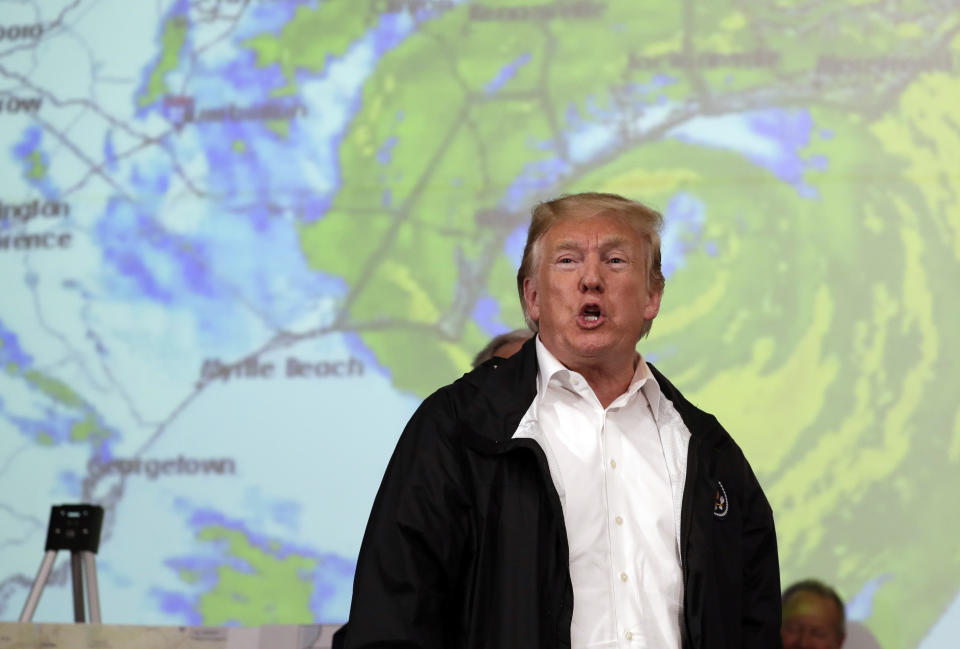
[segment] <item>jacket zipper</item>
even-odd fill
[[[559,496],[550,474],[545,453],[540,445],[534,438],[512,438],[504,441],[498,440],[494,441],[495,450],[493,454],[500,455],[505,454],[516,448],[525,448],[531,451],[535,456],[541,479],[546,486],[547,492],[561,531],[565,534],[563,527],[563,512]],[[555,614],[556,636],[555,646],[559,646],[563,632],[562,621],[567,591],[566,584],[560,590],[558,604]],[[564,570],[559,573],[569,575],[569,566],[564,564]],[[569,648],[569,627],[566,631],[568,635],[567,642],[563,645]],[[569,553],[569,548],[566,546],[565,550]]]
[[[699,461],[699,438],[691,436],[688,448],[687,469],[684,491],[681,507],[681,561],[684,601],[682,621],[682,637],[681,642],[683,649],[693,649],[689,625],[689,607],[687,601],[689,570],[689,542],[693,513],[693,504]]]

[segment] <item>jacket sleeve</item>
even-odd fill
[[[440,391],[427,399],[418,409],[405,428],[385,472],[369,518],[358,558],[349,622],[341,638],[343,649],[394,648],[440,649],[450,645],[451,625],[456,623],[455,605],[461,588],[459,570],[466,531],[466,501],[461,469],[461,450],[456,441],[456,418],[446,393]]]
[[[747,483],[745,491],[747,495],[746,512],[743,529],[743,587],[744,591],[742,629],[743,647],[747,649],[778,649],[782,647],[781,628],[781,602],[779,565],[776,536],[772,510],[750,466],[744,459]]]

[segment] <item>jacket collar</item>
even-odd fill
[[[687,428],[694,437],[700,437],[707,441],[716,441],[725,434],[717,419],[712,415],[701,410],[688,401],[672,383],[652,364],[647,364],[660,387],[662,394],[672,402]]]
[[[476,396],[465,413],[465,421],[477,435],[497,443],[510,439],[536,395],[537,390],[536,383],[538,368],[535,343],[535,337],[531,337],[516,354],[507,359],[493,358],[460,379],[476,389]]]

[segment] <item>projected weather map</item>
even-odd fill
[[[749,456],[775,511],[783,584],[812,575],[835,585],[846,600],[849,618],[867,627],[885,649],[953,647],[960,632],[960,529],[953,500],[960,491],[960,299],[960,2],[785,0],[641,1],[239,0],[0,0],[0,620],[16,620],[42,557],[49,510],[56,503],[92,502],[107,510],[97,565],[105,623],[195,625],[339,623],[347,617],[355,560],[370,505],[402,425],[425,396],[468,370],[473,355],[494,335],[523,325],[514,282],[532,204],[565,192],[607,190],[643,201],[664,212],[663,257],[667,283],[661,314],[639,348],[699,406],[716,414]],[[60,556],[34,620],[70,620],[69,560]]]

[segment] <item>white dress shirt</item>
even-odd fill
[[[680,514],[690,434],[670,400],[663,396],[645,361],[638,355],[637,368],[627,390],[604,409],[583,376],[564,367],[537,338],[536,343],[539,369],[537,395],[513,436],[533,438],[543,448],[563,509],[569,547],[569,564],[574,596],[571,649],[622,648],[681,649],[680,631],[683,590],[679,548]]]

